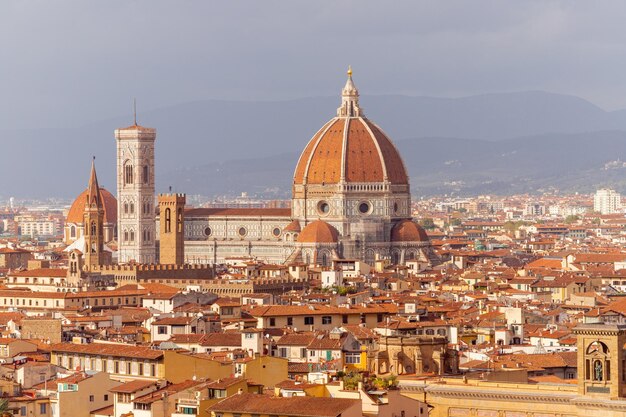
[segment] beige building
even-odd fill
[[[397,314],[397,306],[381,304],[346,307],[337,307],[322,305],[307,305],[303,306],[293,305],[284,305],[256,306],[249,310],[249,314],[257,320],[257,328],[264,329],[277,328],[281,329],[289,327],[301,330],[331,330],[342,325],[357,324],[363,324],[369,328],[374,328],[378,323],[383,321],[389,316]]]
[[[121,384],[119,381],[112,380],[107,373],[101,372],[91,375],[81,372],[69,376],[46,382],[34,387],[39,394],[50,398],[51,415],[57,417],[89,417],[91,412],[113,404],[113,395],[108,391]]]

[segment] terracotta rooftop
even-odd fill
[[[301,397],[303,396],[289,397],[274,397],[269,395],[241,393],[243,394],[234,395],[210,407],[207,411],[225,412],[241,414],[261,414],[309,417],[307,416],[335,417],[340,415],[348,409],[356,406],[360,408],[361,401],[353,399],[335,398]]]

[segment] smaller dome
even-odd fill
[[[430,240],[426,232],[423,228],[413,221],[408,219],[406,219],[401,221],[394,226],[391,231],[391,242],[426,242]]]
[[[294,220],[286,226],[283,230],[283,232],[297,232],[297,233],[301,232],[301,228],[300,224],[298,220]]]
[[[104,216],[103,223],[117,223],[117,200],[111,193],[100,186],[100,197],[104,207]],[[85,208],[87,201],[88,188],[76,198],[76,199],[71,206],[66,219],[66,223],[77,223],[75,224],[83,223]]]
[[[334,243],[338,242],[339,233],[333,226],[321,220],[317,220],[307,225],[298,236],[297,242],[302,243]]]

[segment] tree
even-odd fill
[[[433,229],[436,227],[432,218],[425,218],[419,221],[420,225],[425,229]]]
[[[450,225],[453,226],[460,226],[462,224],[462,220],[458,218],[454,218],[450,221]]]
[[[571,224],[576,222],[580,219],[579,216],[575,215],[568,215],[564,220],[566,224]]]

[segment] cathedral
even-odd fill
[[[263,208],[184,208],[184,199],[179,196],[160,196],[168,207],[161,210],[161,227],[157,227],[158,210],[155,206],[154,159],[156,130],[136,124],[115,131],[117,146],[117,200],[115,209],[110,207],[112,198],[105,189],[101,190],[105,224],[116,223],[117,243],[117,259],[119,263],[135,262],[141,264],[164,263],[219,264],[230,258],[252,257],[265,262],[285,264],[302,263],[329,267],[334,259],[354,259],[373,265],[376,259],[388,259],[394,264],[403,264],[411,260],[432,264],[437,261],[426,233],[411,217],[411,202],[409,178],[401,156],[391,140],[380,127],[366,117],[359,103],[359,94],[349,69],[346,83],[341,92],[341,103],[335,115],[316,132],[304,148],[294,170],[291,209]],[[73,215],[66,228],[66,240],[70,241],[83,231],[80,216]],[[180,232],[162,237],[160,260],[157,243],[172,221]],[[80,197],[70,210],[70,214],[85,206]]]

